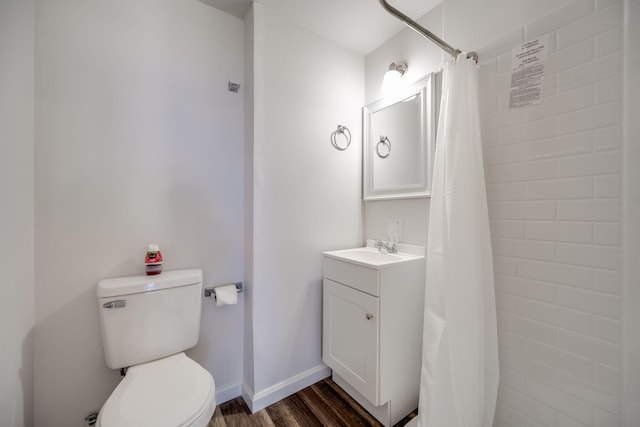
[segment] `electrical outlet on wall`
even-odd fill
[[[403,235],[403,218],[387,218],[387,229],[388,239],[394,243],[398,243],[402,239]]]

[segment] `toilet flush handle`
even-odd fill
[[[114,300],[103,304],[103,308],[109,309],[116,308],[124,308],[126,305],[126,300]]]

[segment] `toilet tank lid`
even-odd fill
[[[164,272],[158,275],[144,275],[105,279],[100,281],[97,286],[97,295],[99,298],[106,297],[110,297],[141,293],[189,285],[197,284],[202,282],[202,270],[198,269],[184,269]]]

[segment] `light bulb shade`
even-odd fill
[[[393,95],[401,91],[404,87],[404,82],[402,78],[407,68],[406,64],[400,63],[397,66],[395,63],[391,63],[388,70],[384,75],[381,89],[383,96],[388,97]]]
[[[397,92],[401,88],[402,84],[401,80],[402,76],[398,71],[394,70],[390,70],[385,73],[383,78],[382,87],[382,94],[386,97],[390,96]]]

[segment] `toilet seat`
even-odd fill
[[[101,410],[97,422],[97,426],[106,427],[152,426],[157,427],[203,427],[208,425],[215,408],[215,383],[210,373],[182,352],[165,358],[134,366],[128,369],[127,374],[113,392]]]

